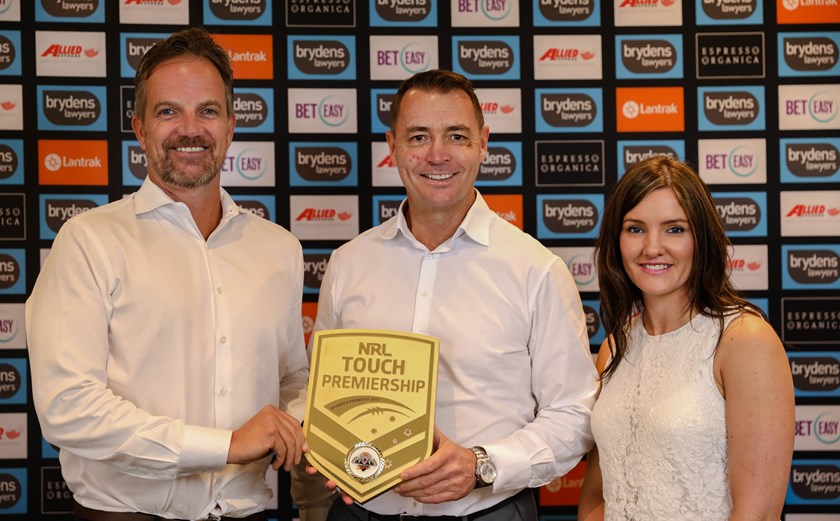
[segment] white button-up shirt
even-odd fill
[[[477,489],[460,500],[427,506],[389,491],[362,506],[379,514],[463,515],[490,507],[524,488],[541,486],[570,470],[591,447],[590,414],[596,397],[598,376],[592,361],[580,297],[564,262],[531,237],[495,215],[479,196],[453,237],[431,252],[413,237],[405,221],[403,203],[397,216],[337,249],[331,256],[321,288],[315,329],[358,328],[385,329],[426,334],[441,339],[436,407],[436,425],[446,437],[465,447],[484,446],[497,468],[499,474],[493,487]]]
[[[62,226],[26,306],[26,324],[30,355],[34,401],[45,439],[59,447],[63,476],[81,505],[105,511],[136,511],[177,518],[202,518],[210,513],[246,515],[263,510],[272,494],[264,479],[269,457],[248,465],[226,465],[231,433],[269,403],[302,420],[308,373],[301,318],[302,254],[299,242],[280,226],[241,210],[223,190],[221,223],[205,242],[186,205],[174,201],[147,179],[138,192],[124,199],[78,215]]]

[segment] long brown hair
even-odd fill
[[[624,269],[619,243],[625,215],[636,206],[650,193],[663,188],[671,188],[678,202],[686,214],[695,245],[691,272],[687,282],[688,306],[706,316],[717,318],[723,328],[724,317],[736,310],[747,311],[766,318],[761,310],[738,295],[729,278],[729,242],[709,190],[697,173],[687,164],[662,156],[641,161],[630,167],[616,185],[606,202],[599,235],[595,245],[595,257],[601,298],[600,315],[605,328],[612,357],[601,377],[606,378],[613,373],[627,352],[629,327],[632,317],[643,310],[642,292],[630,279]]]

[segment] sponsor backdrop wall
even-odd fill
[[[840,497],[840,255],[840,64],[840,6],[833,0],[347,0],[0,0],[0,514],[10,519],[65,518],[70,502],[54,448],[43,441],[32,406],[22,308],[58,229],[68,218],[136,190],[145,175],[145,156],[131,131],[134,68],[150,44],[187,25],[205,25],[233,58],[237,131],[222,170],[222,182],[245,209],[286,226],[302,240],[306,257],[305,322],[311,330],[321,276],[333,248],[394,214],[403,192],[383,139],[398,82],[415,72],[435,67],[451,68],[474,79],[491,134],[491,147],[477,183],[494,210],[553,249],[572,268],[586,307],[593,349],[604,339],[598,318],[598,288],[591,256],[606,195],[628,164],[659,153],[690,161],[709,185],[733,242],[732,271],[736,285],[765,310],[788,347],[797,396],[796,450],[785,508],[786,521],[836,520]],[[546,521],[573,520],[585,463],[538,491],[541,514]],[[277,493],[270,512],[277,520],[294,516],[286,474],[270,473]]]

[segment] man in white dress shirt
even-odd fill
[[[135,82],[136,111],[131,124],[148,159],[148,176],[138,193],[75,217],[62,226],[25,308],[35,405],[45,439],[59,447],[63,475],[75,498],[75,519],[94,521],[149,521],[159,519],[265,519],[264,508],[272,494],[264,478],[269,464],[288,469],[299,461],[305,445],[301,426],[308,373],[301,319],[302,253],[299,241],[279,226],[240,209],[220,186],[220,170],[233,137],[235,117],[232,111],[233,75],[227,54],[203,29],[186,29],[153,46],[142,59]]]
[[[397,215],[337,249],[331,257],[321,288],[315,329],[364,328],[408,331],[440,338],[440,356],[436,408],[436,428],[433,455],[401,473],[402,484],[360,506],[346,496],[333,502],[328,520],[390,520],[401,514],[426,517],[455,516],[482,520],[537,520],[532,489],[567,473],[593,445],[589,424],[598,378],[592,361],[580,297],[565,264],[537,241],[496,215],[473,186],[487,150],[489,133],[471,83],[460,74],[437,70],[416,74],[401,85],[391,108],[392,130],[386,134],[391,156],[408,194]],[[298,493],[299,503],[307,503],[305,495]]]

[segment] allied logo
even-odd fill
[[[837,231],[840,227],[840,191],[820,190],[822,191],[784,191],[780,193],[781,233],[782,237],[793,236],[824,236],[829,237],[837,235]]]
[[[536,149],[535,167],[536,171],[536,186],[603,186],[605,181],[604,168],[604,141],[537,141],[535,145]]]
[[[701,79],[746,78],[764,78],[766,56],[764,32],[733,32],[729,33],[696,33],[696,78]]]
[[[534,45],[534,79],[572,80],[577,79],[603,79],[603,55],[600,35],[535,35],[533,39]]]
[[[479,100],[481,109],[487,125],[496,133],[522,133],[522,114],[521,89],[515,88],[508,89],[476,89],[476,94]]]
[[[358,204],[358,197],[351,195],[321,195],[317,196],[293,195],[290,199],[290,230],[299,240],[348,240],[354,238],[359,233]]]
[[[615,0],[614,14],[616,27],[641,26],[679,26],[683,25],[682,14],[682,3],[674,0]]]
[[[105,32],[35,31],[36,76],[102,77],[106,76],[106,49]]]

